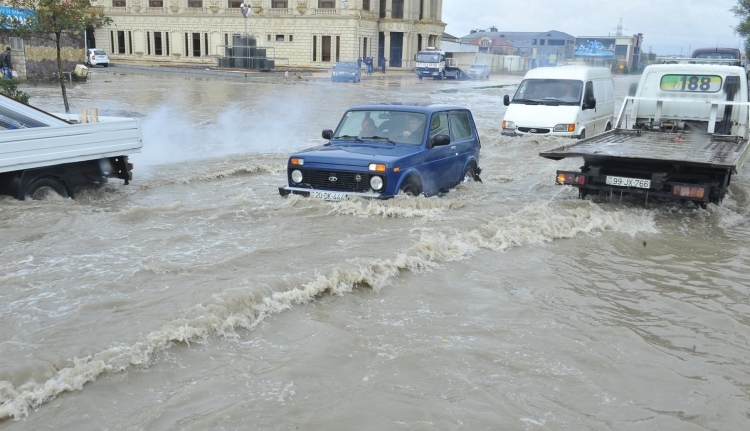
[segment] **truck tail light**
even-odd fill
[[[673,195],[677,197],[687,197],[699,199],[703,199],[705,196],[705,187],[677,186],[673,186]]]
[[[570,173],[558,172],[556,180],[556,184],[577,185],[584,185],[586,182],[586,176],[580,174]]]

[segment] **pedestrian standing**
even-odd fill
[[[6,50],[0,54],[0,66],[2,67],[2,71],[3,77],[8,78],[12,78],[12,70],[13,70],[11,58],[11,48],[6,46]]]
[[[358,67],[359,68],[361,69],[362,62],[362,58],[360,56],[357,61]]]
[[[386,65],[387,59],[383,57],[381,69],[381,73],[384,74],[386,73]]]
[[[372,57],[367,57],[366,62],[367,73],[368,75],[372,75],[373,73],[373,68],[374,64],[373,63],[374,61]]]

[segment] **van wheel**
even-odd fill
[[[49,197],[51,193],[55,193],[64,198],[69,197],[69,194],[64,184],[60,181],[54,178],[48,177],[44,177],[35,180],[30,183],[26,190],[25,195],[30,197],[35,200],[41,200]]]
[[[413,197],[419,196],[422,192],[421,188],[414,180],[409,180],[402,185],[400,191],[404,193],[405,195]]]
[[[607,123],[606,127],[605,128],[605,132],[608,131],[610,131],[612,128],[611,123]]]
[[[579,136],[578,139],[585,139],[585,130],[584,130],[582,131],[581,132]]]

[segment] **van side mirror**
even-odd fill
[[[327,129],[322,131],[322,138],[330,140],[333,138],[333,131],[329,129]]]
[[[596,109],[596,99],[593,97],[589,97],[584,103],[582,107],[582,110]]]
[[[440,146],[444,146],[450,144],[450,136],[448,135],[440,134],[442,135],[437,135],[431,140],[432,147]]]
[[[629,96],[635,96],[637,89],[638,83],[631,83],[629,88],[628,95]]]
[[[503,98],[503,103],[505,106],[509,106],[510,102],[510,98],[509,95],[505,94]]]

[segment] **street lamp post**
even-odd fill
[[[248,35],[247,24],[251,9],[249,4],[245,3],[243,3],[239,6],[241,7],[241,11],[245,20],[245,36],[247,36]]]

